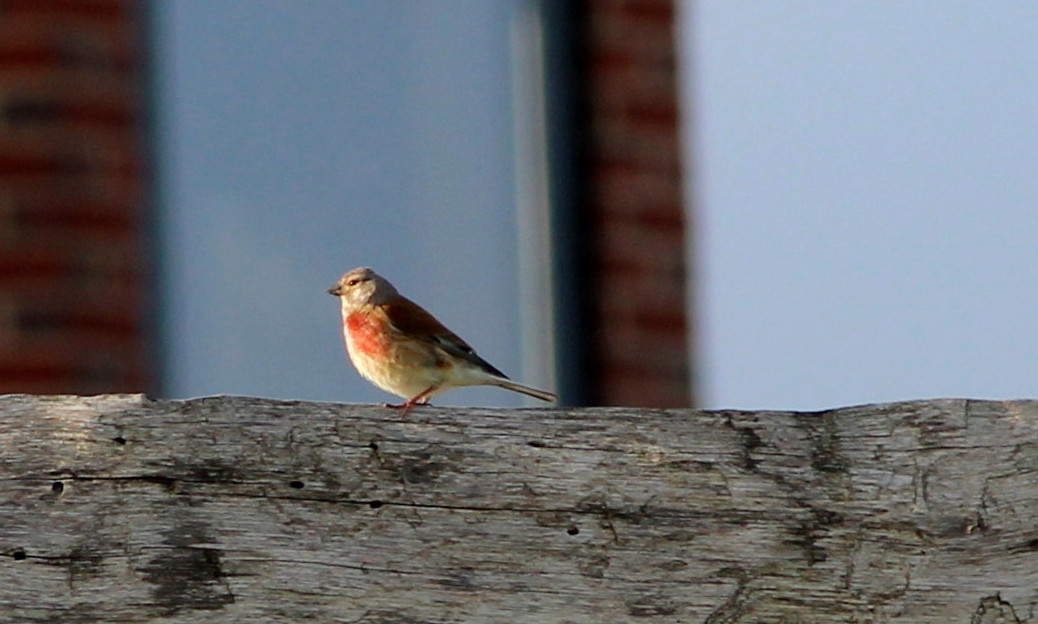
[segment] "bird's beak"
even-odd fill
[[[341,287],[337,284],[327,290],[328,293],[334,296],[340,296],[341,294]]]

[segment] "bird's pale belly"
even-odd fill
[[[347,350],[351,360],[361,376],[383,390],[408,399],[444,383],[447,370],[431,360],[428,350],[411,345],[399,340],[394,340],[390,333],[380,332],[370,326],[357,323],[347,323],[344,327],[344,334]]]

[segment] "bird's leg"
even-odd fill
[[[436,386],[430,386],[430,387],[408,400],[400,406],[400,417],[405,418],[411,407],[417,404],[427,404],[429,396],[436,388]]]

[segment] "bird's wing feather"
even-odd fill
[[[477,355],[471,346],[447,328],[428,312],[410,300],[401,297],[402,301],[384,304],[380,306],[392,326],[404,333],[435,344],[453,356],[463,359],[483,369],[490,374],[507,379],[507,376]]]

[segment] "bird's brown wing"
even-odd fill
[[[391,325],[404,333],[435,344],[451,355],[468,361],[494,375],[507,379],[507,376],[477,355],[473,348],[461,338],[447,328],[428,312],[410,300],[401,297],[402,301],[380,305]]]

